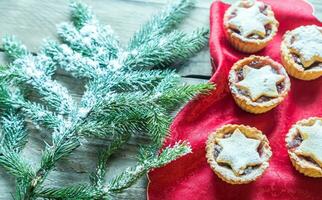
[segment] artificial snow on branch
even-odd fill
[[[206,93],[213,89],[213,85],[209,83],[194,85],[185,85],[180,83],[180,76],[170,67],[190,57],[202,49],[207,42],[209,31],[203,28],[187,33],[172,29],[182,21],[194,4],[194,0],[177,0],[163,11],[144,24],[125,47],[120,44],[117,37],[111,27],[102,25],[89,7],[79,2],[71,2],[72,23],[63,23],[58,26],[58,35],[62,43],[51,40],[46,40],[38,53],[32,53],[14,37],[4,37],[2,46],[12,62],[8,66],[0,68],[0,108],[2,115],[2,131],[0,135],[0,165],[16,178],[16,192],[14,199],[29,200],[38,198],[51,199],[110,199],[130,186],[151,169],[163,166],[172,161],[191,152],[189,144],[181,141],[158,152],[167,136],[169,127],[172,120],[171,113],[182,104],[201,93]],[[42,184],[60,159],[68,156],[81,145],[82,138],[93,138],[112,138],[111,144],[99,153],[96,168],[89,174],[90,182],[74,184],[59,188],[50,188]],[[137,166],[127,168],[124,172],[107,181],[105,179],[109,158],[125,144],[131,137],[144,134],[149,137],[150,144],[143,145],[139,153]],[[27,142],[29,136],[25,121],[30,121],[37,127],[43,127],[51,131],[51,142],[47,142],[38,166],[33,166],[19,154]],[[86,83],[84,93],[79,103],[72,98],[67,89],[52,76],[60,68]],[[28,93],[30,90],[40,96],[37,101],[29,99]]]

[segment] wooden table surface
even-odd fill
[[[4,0],[0,2],[0,38],[7,34],[14,34],[26,44],[31,51],[36,52],[44,38],[56,38],[56,34],[55,25],[69,19],[68,1],[64,0]],[[163,0],[82,0],[87,4],[91,5],[101,22],[105,24],[110,24],[115,31],[119,36],[122,43],[125,44],[130,37],[140,26],[144,22],[154,13],[164,7],[167,1]],[[79,148],[69,157],[61,160],[51,174],[45,184],[53,186],[59,186],[84,181],[88,181],[88,173],[94,169],[97,158],[97,154],[98,150],[106,146],[110,141],[92,140],[83,141],[83,145]],[[183,77],[183,81],[190,84],[205,82],[211,77],[211,68],[208,48],[203,48],[205,49],[178,69],[179,74]],[[109,165],[108,173],[106,178],[108,179],[125,168],[134,164],[138,144],[145,142],[145,138],[139,137],[133,139],[119,152],[113,157]],[[189,18],[185,20],[180,29],[190,31],[195,28],[208,25],[209,8],[212,0],[199,0]],[[39,160],[41,152],[45,145],[44,141],[50,141],[48,134],[31,131],[29,143],[23,153],[25,158],[36,165],[39,165]],[[146,189],[147,181],[144,176],[139,182],[129,189],[123,194],[119,195],[117,199],[146,199]],[[11,199],[11,193],[14,192],[14,182],[13,178],[0,169],[0,200],[4,200]],[[62,82],[70,91],[75,98],[79,98],[83,91],[83,87],[73,79],[63,74],[59,74],[55,77]],[[309,0],[315,6],[315,14],[322,19],[322,0]],[[0,64],[5,64],[6,60],[0,48]]]

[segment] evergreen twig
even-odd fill
[[[37,55],[30,53],[25,46],[13,37],[6,37],[3,41],[3,48],[13,61],[10,67],[0,67],[0,111],[5,112],[11,111],[2,118],[3,133],[0,138],[0,165],[16,178],[16,193],[15,198],[19,200],[30,200],[39,197],[47,199],[109,199],[128,188],[144,174],[154,168],[160,167],[192,151],[187,143],[178,143],[171,147],[164,148],[159,155],[159,150],[168,134],[168,128],[172,120],[171,113],[176,107],[201,93],[205,93],[214,88],[211,84],[202,84],[191,86],[180,84],[180,77],[173,71],[165,69],[190,57],[201,49],[207,41],[208,35],[208,29],[199,29],[192,33],[171,30],[187,15],[195,0],[178,0],[164,11],[154,17],[142,27],[132,38],[126,49],[122,49],[115,34],[110,27],[101,25],[89,7],[76,1],[71,3],[73,24],[65,23],[58,26],[58,33],[63,45],[48,39]],[[44,181],[60,159],[68,156],[81,145],[82,137],[113,138],[109,146],[99,153],[96,169],[90,174],[91,184],[80,184],[57,188],[48,188],[43,186]],[[137,165],[127,169],[107,183],[105,181],[108,160],[115,152],[133,136],[143,134],[149,136],[151,144],[141,148]],[[41,125],[51,130],[52,141],[47,144],[42,154],[40,166],[34,169],[19,153],[27,142],[27,132],[24,122],[24,118],[30,119],[37,126]],[[84,94],[78,106],[74,101],[66,88],[51,77],[56,71],[57,67],[64,69],[76,78],[86,78],[86,84]],[[31,89],[39,95],[40,101],[28,99],[25,86],[31,86]]]

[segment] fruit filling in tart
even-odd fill
[[[254,1],[239,1],[241,2],[233,6],[227,18],[228,20],[228,28],[232,30],[235,33],[245,38],[252,39],[263,39],[269,36],[272,32],[272,27],[277,25],[274,16],[269,14],[272,12],[270,6],[262,2]]]
[[[292,128],[287,135],[286,142],[289,154],[293,164],[299,171],[306,175],[314,177],[322,177],[322,118],[308,118],[310,119],[300,121],[294,126]]]
[[[207,156],[209,164],[218,176],[228,183],[237,184],[247,183],[256,180],[264,171],[268,166],[268,161],[271,155],[269,144],[267,138],[258,130],[254,128],[242,125],[225,125],[210,136],[207,142]]]

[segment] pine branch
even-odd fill
[[[39,126],[44,126],[51,129],[55,129],[63,125],[64,121],[64,119],[62,115],[58,115],[51,111],[50,111],[44,106],[38,103],[28,101],[28,100],[19,99],[18,101],[15,101],[15,103],[22,112],[23,115],[31,120],[36,127],[37,128],[39,128]]]
[[[2,117],[2,123],[3,137],[0,143],[0,146],[5,149],[12,150],[18,153],[21,151],[27,142],[27,134],[23,120],[11,112],[6,115],[6,116]]]
[[[36,58],[32,56],[25,56],[27,57],[20,58],[14,61],[13,65],[8,69],[10,71],[3,75],[6,76],[10,76],[5,79],[12,77],[12,81],[16,82],[18,84],[23,86],[27,85],[32,87],[41,97],[42,95],[42,100],[49,104],[52,107],[56,109],[59,113],[63,114],[67,114],[71,112],[74,107],[73,99],[69,95],[67,89],[60,84],[56,81],[51,79],[43,70],[42,62],[39,62],[39,57]]]
[[[45,125],[53,130],[51,144],[47,144],[42,156],[40,166],[35,171],[17,154],[6,147],[0,151],[0,163],[12,174],[17,177],[16,198],[30,200],[39,197],[50,199],[107,199],[129,187],[140,177],[151,169],[162,166],[175,159],[190,152],[190,148],[183,143],[165,149],[158,155],[158,149],[167,135],[169,125],[171,121],[170,113],[179,103],[183,103],[200,92],[206,92],[213,88],[209,85],[187,86],[179,86],[179,76],[172,71],[150,70],[155,67],[165,68],[189,57],[201,49],[207,40],[208,30],[198,30],[191,34],[170,30],[181,21],[193,4],[193,0],[181,0],[170,6],[167,10],[156,16],[138,31],[133,37],[126,52],[122,50],[110,27],[101,25],[87,5],[75,2],[71,3],[74,27],[69,24],[65,23],[58,27],[59,36],[65,44],[60,44],[51,41],[46,42],[37,56],[31,55],[23,45],[14,39],[8,40],[5,45],[9,55],[15,60],[9,69],[0,69],[0,107],[4,111],[13,108],[29,118],[37,125]],[[52,169],[60,159],[69,155],[80,145],[80,139],[85,136],[96,137],[111,137],[116,138],[108,148],[101,152],[96,170],[92,175],[92,185],[83,184],[59,188],[44,188],[43,183]],[[111,181],[108,185],[104,185],[104,178],[106,174],[107,161],[113,153],[133,135],[142,134],[150,135],[152,145],[145,149],[145,153],[141,153],[137,167],[129,168]],[[75,105],[67,90],[51,78],[56,69],[57,64],[77,78],[87,78],[89,81],[79,106]],[[14,138],[3,137],[6,145],[17,146],[20,150],[24,143],[25,129],[14,123],[15,129],[8,130]],[[23,90],[25,85],[31,86],[39,95],[44,105],[24,99],[20,92],[15,91],[16,86]],[[47,106],[54,111],[48,110]],[[10,140],[17,142],[6,142]]]
[[[91,179],[93,186],[101,188],[102,187],[103,187],[105,175],[106,175],[107,162],[111,155],[118,150],[119,150],[120,147],[128,141],[131,135],[128,133],[121,133],[116,136],[108,147],[101,152],[100,152],[98,164],[96,168],[96,171],[91,174]]]
[[[6,171],[15,177],[19,179],[31,179],[34,175],[34,173],[32,167],[17,153],[16,152],[7,150],[3,148],[1,148],[0,153],[0,164],[4,169],[5,167]]]
[[[153,70],[151,71],[133,71],[130,73],[126,71],[117,71],[104,74],[89,82],[86,86],[86,90],[83,96],[81,103],[82,107],[90,107],[94,104],[97,103],[98,99],[102,99],[104,96],[108,96],[109,92],[125,92],[146,91],[150,91],[162,81],[178,81],[180,77],[175,73],[171,71],[165,70],[164,71],[158,70]]]
[[[85,56],[91,57],[93,60],[98,61],[101,65],[105,66],[111,59],[116,59],[119,52],[121,48],[117,39],[113,31],[110,26],[102,26],[98,23],[86,24],[78,31],[75,27],[70,24],[66,23],[61,23],[57,28],[59,37],[70,46],[73,50],[78,52]]]
[[[126,133],[131,134],[135,134],[144,130],[144,121],[142,121],[142,115],[145,111],[139,108],[144,108],[143,104],[141,105],[137,102],[145,101],[140,98],[139,94],[122,94],[117,95],[115,94],[111,94],[106,96],[106,98],[96,103],[96,105],[92,107],[92,111],[91,114],[87,116],[87,118],[82,126],[78,131],[82,135],[101,137],[112,136],[116,134]]]
[[[58,44],[54,41],[47,40],[45,45],[44,46],[42,51],[48,56],[52,58],[60,67],[69,72],[75,77],[78,78],[93,78],[97,76],[98,74],[102,74],[103,73],[100,67],[98,62],[91,59],[87,57],[83,57],[82,55],[78,53],[73,51],[70,47],[65,44],[60,45]]]
[[[10,99],[16,99],[16,96],[19,96],[15,93],[12,93],[9,91],[7,83],[3,82],[0,81],[0,110],[2,111],[6,111],[12,108],[12,107]]]
[[[100,200],[105,198],[103,197],[99,199],[95,197],[100,196],[96,189],[92,186],[84,184],[80,184],[80,185],[69,186],[61,188],[41,188],[39,189],[35,192],[37,197],[47,198],[50,199],[57,199],[76,200]]]
[[[63,25],[59,28],[58,32],[60,37],[66,42],[70,44],[72,48],[83,53],[88,56],[94,57],[94,60],[98,61],[101,64],[105,64],[112,59],[116,59],[119,52],[122,51],[117,38],[114,34],[114,32],[110,26],[101,26],[96,17],[90,8],[86,5],[79,2],[73,2],[70,6],[72,10],[72,19],[73,23],[77,30],[74,29],[70,26]],[[79,29],[78,41],[77,41],[70,37],[69,33],[76,33]],[[82,48],[79,44],[83,45]],[[80,42],[78,44],[75,42]],[[85,49],[88,51],[83,51]]]
[[[149,136],[150,136],[152,140],[154,145],[160,148],[168,134],[168,130],[170,125],[172,121],[172,117],[163,109],[161,108],[157,108],[159,109],[155,109],[155,112],[148,115],[147,118],[147,132]]]
[[[10,76],[6,79],[14,78],[15,81],[20,84],[27,84],[33,87],[33,89],[37,91],[50,106],[57,109],[58,112],[64,114],[71,112],[70,108],[73,108],[73,102],[72,98],[68,94],[67,89],[63,87],[58,83],[56,81],[52,80],[50,76],[54,73],[55,69],[55,65],[50,58],[42,54],[37,55],[39,56],[34,56],[29,53],[26,53],[27,51],[26,47],[19,41],[14,37],[9,38],[5,38],[4,43],[5,49],[8,55],[16,58],[10,68],[3,74],[2,72],[2,78],[5,75]]]
[[[50,76],[54,73],[55,69],[54,63],[47,57],[41,54],[40,54],[36,57],[31,54],[27,49],[25,45],[24,45],[14,36],[7,36],[3,38],[3,45],[4,51],[12,61],[16,61],[18,65],[25,61],[27,64],[28,62],[27,67],[29,65],[33,67],[35,66],[33,65],[37,65],[36,67],[40,69],[42,72],[48,76]]]
[[[131,168],[129,168],[119,175],[114,178],[109,184],[107,187],[109,191],[113,193],[117,193],[121,192],[137,181],[141,176],[153,168],[157,168],[165,165],[170,162],[179,158],[191,152],[191,150],[189,146],[188,146],[184,143],[178,143],[173,146],[174,147],[169,147],[165,148],[159,156],[150,158],[148,159],[144,159],[143,163]]]
[[[32,120],[32,121],[37,128],[42,125],[50,129],[54,129],[60,126],[65,121],[61,115],[57,115],[51,111],[50,111],[44,106],[38,103],[28,101],[24,99],[20,91],[16,88],[11,88],[5,83],[0,84],[0,109],[5,111],[7,110],[14,109],[20,111],[23,116]]]
[[[158,67],[163,68],[167,67],[172,64],[186,59],[190,57],[202,49],[208,40],[208,36],[209,32],[207,29],[200,29],[188,35],[182,32],[178,31],[174,31],[167,35],[165,35],[152,39],[148,42],[141,45],[137,50],[136,54],[131,53],[125,61],[125,65],[137,69],[144,69],[154,67]]]
[[[72,20],[75,26],[78,30],[82,28],[85,24],[90,23],[93,21],[96,21],[96,18],[93,13],[90,7],[86,5],[76,1],[73,1],[70,5],[70,6],[72,10]]]
[[[139,31],[135,33],[131,40],[129,45],[129,49],[131,50],[135,49],[148,42],[149,42],[155,38],[160,36],[169,31],[176,26],[186,17],[188,13],[192,8],[196,0],[177,0],[176,2],[170,5],[162,12],[152,17],[150,21],[143,25]]]
[[[43,183],[44,179],[46,178],[48,174],[53,168],[58,160],[71,154],[75,149],[79,147],[80,144],[79,139],[76,135],[73,130],[69,129],[65,130],[62,130],[62,132],[57,132],[60,130],[56,130],[53,134],[53,144],[51,145],[47,145],[45,150],[43,153],[41,160],[41,165],[39,169],[37,170],[36,175],[31,183],[30,188],[30,193],[33,193],[33,190],[37,189],[38,186]]]
[[[193,98],[198,94],[206,94],[210,91],[214,89],[214,85],[210,83],[203,83],[205,84],[191,85],[185,85],[174,87],[170,89],[167,89],[165,93],[161,91],[165,89],[161,87],[160,88],[156,88],[156,91],[159,91],[162,95],[158,98],[157,103],[162,105],[166,105],[165,109],[170,110],[176,109],[175,108],[179,105],[180,105],[184,103],[188,100]]]
[[[5,51],[9,57],[13,60],[29,55],[31,55],[30,54],[27,49],[25,45],[24,45],[19,41],[17,40],[15,36],[5,36],[2,40],[4,52]]]

